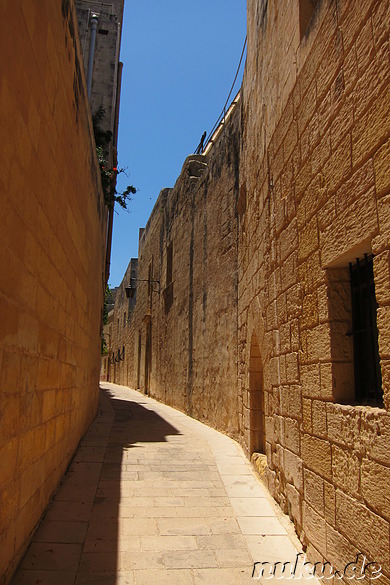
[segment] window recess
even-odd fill
[[[373,256],[365,254],[364,259],[357,259],[355,263],[349,263],[352,307],[352,328],[354,363],[354,377],[355,399],[357,403],[379,406],[383,406],[383,395],[379,353],[377,321],[376,315],[377,307],[373,269]]]

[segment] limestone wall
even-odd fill
[[[271,493],[291,515],[312,559],[324,558],[341,569],[361,552],[381,564],[386,576],[390,576],[389,542],[390,442],[389,391],[390,303],[389,269],[390,187],[389,2],[377,0],[332,0],[276,2],[253,0],[248,2],[248,55],[243,84],[243,141],[240,167],[238,332],[240,392],[240,426],[244,446],[249,454],[254,450],[266,451],[268,465],[266,476]],[[373,254],[380,361],[384,405],[372,406],[357,403],[353,392],[354,378],[351,327],[351,295],[348,265],[366,254]],[[302,26],[302,10],[316,6],[307,28]]]
[[[237,334],[237,228],[236,205],[238,186],[240,106],[237,105],[224,130],[207,155],[193,155],[188,157],[174,188],[162,190],[146,227],[140,233],[136,304],[131,307],[123,289],[129,285],[130,265],[117,294],[114,317],[114,353],[125,347],[124,360],[115,364],[115,371],[111,370],[111,380],[138,388],[234,436],[238,436],[237,383],[237,360],[236,356]]]
[[[325,559],[341,570],[360,553],[381,564],[387,584],[390,576],[389,541],[390,444],[389,389],[390,332],[389,203],[390,194],[389,3],[383,0],[292,0],[284,2],[248,1],[248,53],[242,89],[242,103],[207,156],[189,156],[174,188],[162,191],[145,230],[141,229],[136,304],[131,306],[125,296],[130,267],[120,288],[114,313],[114,354],[119,356],[109,379],[136,387],[238,438],[249,456],[256,451],[266,458],[265,478],[274,497],[290,515],[312,560]],[[353,345],[360,334],[353,321],[350,265],[362,260],[372,257],[375,295],[368,303],[367,286],[362,293],[362,314],[375,314],[379,336],[372,321],[371,342],[358,358]],[[380,383],[377,401],[357,395],[356,383],[374,352],[379,356],[375,375]],[[372,380],[363,380],[363,392]]]
[[[0,40],[2,57],[0,67],[1,162],[0,187],[1,198],[0,261],[1,266],[0,289],[0,583],[7,581],[46,505],[67,466],[79,440],[96,411],[99,370],[101,308],[102,304],[106,215],[95,152],[73,1],[41,0],[37,2],[17,2],[5,0],[0,5],[0,21],[5,24]]]

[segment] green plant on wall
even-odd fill
[[[125,173],[125,169],[120,169],[110,166],[107,160],[107,148],[112,138],[112,132],[103,130],[101,126],[105,111],[102,105],[93,116],[93,126],[98,159],[105,202],[108,207],[113,207],[116,201],[123,209],[127,209],[127,205],[131,200],[131,196],[136,193],[136,188],[132,185],[128,185],[124,191],[120,192],[116,191],[116,179],[118,174]]]

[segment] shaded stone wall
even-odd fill
[[[389,2],[376,0],[319,0],[303,31],[300,11],[309,3],[295,1],[282,3],[253,0],[248,3],[248,54],[242,90],[243,141],[240,168],[238,329],[239,333],[240,421],[243,444],[249,454],[262,445],[267,456],[266,480],[273,495],[292,519],[312,559],[326,559],[341,569],[360,552],[380,563],[388,578],[390,574],[389,544],[390,492],[389,346],[390,342],[389,229],[389,133],[390,127]],[[351,297],[348,264],[366,253],[373,255],[384,407],[357,405],[353,396],[354,379],[351,328]]]
[[[97,404],[100,344],[99,337],[102,305],[106,214],[101,188],[84,77],[73,2],[62,0],[16,3],[12,0],[4,0],[0,6],[0,21],[6,23],[0,41],[3,58],[0,65],[1,159],[0,187],[1,199],[0,262],[2,267],[0,281],[0,469],[0,584],[7,581],[24,550],[29,538],[69,462],[81,436],[94,416]]]
[[[124,360],[116,363],[110,379],[119,383],[131,385],[234,436],[238,437],[237,383],[237,227],[236,206],[238,187],[240,108],[239,102],[208,154],[188,156],[174,189],[163,189],[145,228],[140,231],[136,304],[130,307],[124,290],[129,284],[131,264],[117,293],[114,316],[114,353],[126,346]]]

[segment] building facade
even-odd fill
[[[389,79],[389,3],[379,1],[295,2],[279,7],[273,2],[248,2],[248,55],[243,84],[243,127],[240,172],[240,194],[238,326],[239,332],[243,443],[249,454],[259,442],[267,456],[266,478],[272,494],[291,517],[312,558],[324,558],[340,568],[360,552],[381,564],[389,578],[390,462],[389,373],[390,312],[389,243]],[[256,439],[246,429],[246,419],[251,420],[253,411],[261,410],[264,421],[263,436]],[[263,397],[258,410],[258,391]]]
[[[174,189],[162,191],[139,243],[137,302],[129,314],[125,298],[128,276],[123,280],[115,306],[113,344],[124,356],[111,380],[131,385],[187,412],[238,439],[249,456],[259,453],[268,487],[285,512],[289,514],[312,561],[325,559],[341,569],[359,553],[382,565],[383,582],[389,583],[390,461],[389,373],[390,363],[390,236],[390,117],[389,2],[382,0],[293,0],[281,3],[268,0],[249,0],[248,5],[248,50],[240,102],[218,138],[203,157],[188,157]]]
[[[72,0],[46,0],[20,3],[4,0],[0,6],[0,20],[5,24],[0,43],[3,58],[0,67],[0,112],[2,135],[2,171],[0,179],[1,218],[0,339],[0,584],[8,583],[83,434],[96,413],[98,396],[101,317],[105,285],[105,262],[107,231],[107,211],[102,190],[85,75],[75,7]]]
[[[237,398],[237,339],[236,322],[237,298],[237,213],[240,106],[239,98],[228,113],[224,129],[206,154],[189,156],[173,189],[162,189],[145,229],[140,230],[138,263],[131,261],[117,293],[113,318],[113,344],[111,354],[103,360],[102,378],[107,370],[106,362],[111,360],[110,380],[135,387],[237,437],[238,421]],[[126,297],[126,287],[133,298]]]
[[[79,33],[87,85],[89,89],[91,109],[93,116],[101,107],[104,113],[101,123],[103,131],[108,131],[112,133],[113,139],[110,143],[109,162],[113,163],[116,155],[115,151],[117,142],[120,91],[122,68],[120,61],[120,50],[123,18],[124,0],[112,0],[105,2],[97,0],[75,0],[78,20]]]

